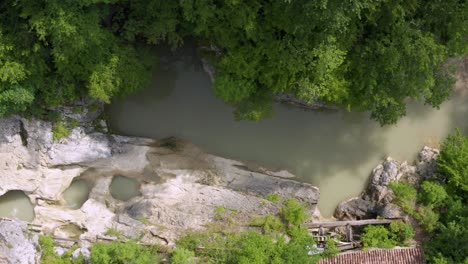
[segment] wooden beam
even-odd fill
[[[312,223],[305,225],[309,228],[319,228],[321,227],[325,228],[343,226],[349,225],[352,226],[359,226],[373,224],[388,224],[401,219],[368,219],[366,220],[342,221],[319,222]]]

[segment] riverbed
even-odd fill
[[[417,103],[409,103],[407,116],[401,119],[397,125],[382,127],[377,123],[369,119],[369,114],[343,111],[308,111],[282,104],[274,104],[275,117],[258,122],[244,121],[235,121],[232,114],[233,109],[214,96],[209,76],[204,72],[194,49],[186,48],[171,55],[165,53],[160,60],[160,65],[154,74],[152,83],[149,87],[122,100],[116,100],[107,108],[112,130],[125,135],[158,138],[173,136],[195,143],[208,152],[227,157],[266,166],[273,169],[286,169],[298,176],[298,180],[311,183],[319,187],[321,191],[319,207],[325,217],[331,216],[337,204],[344,199],[358,195],[365,188],[370,171],[386,156],[391,156],[395,159],[413,161],[418,151],[425,145],[437,147],[440,141],[457,128],[468,132],[468,96],[462,96],[458,93],[442,105],[439,110]]]

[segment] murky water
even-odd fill
[[[112,180],[111,184],[110,185],[110,192],[112,196],[116,199],[123,201],[126,201],[136,196],[140,195],[140,190],[139,192],[140,184],[135,180],[127,177],[121,176],[115,176]]]
[[[27,196],[21,191],[9,191],[0,197],[0,217],[15,218],[30,222],[34,219],[34,207]]]
[[[203,71],[193,51],[184,50],[175,56],[162,58],[160,69],[155,73],[153,82],[149,88],[115,103],[109,107],[109,114],[113,129],[127,135],[160,138],[174,136],[188,140],[200,146],[209,152],[223,156],[246,161],[252,161],[277,168],[284,168],[296,174],[301,180],[312,183],[320,188],[321,192],[319,207],[324,216],[331,216],[339,201],[358,195],[363,189],[371,171],[384,157],[389,155],[399,160],[413,160],[424,144],[435,145],[457,127],[468,132],[468,97],[458,96],[445,103],[437,110],[418,104],[410,104],[407,117],[401,119],[396,126],[381,127],[376,122],[370,121],[367,113],[351,113],[342,111],[330,112],[311,112],[283,105],[275,105],[276,114],[274,118],[257,122],[233,121],[232,108],[216,98],[212,92],[209,78]]]
[[[87,181],[83,180],[75,180],[77,181],[73,181],[69,188],[68,188],[64,191],[63,196],[66,202],[67,207],[71,208],[72,209],[76,209],[81,208],[81,207],[86,201],[88,199],[91,188],[90,184]]]

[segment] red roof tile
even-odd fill
[[[319,262],[319,264],[372,264],[376,263],[381,264],[421,264],[425,263],[423,250],[420,248],[403,248],[399,249],[380,249],[365,251],[345,253],[340,254],[335,257],[322,259]]]

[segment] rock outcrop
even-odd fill
[[[80,126],[71,129],[69,136],[53,141],[53,127],[50,122],[34,119],[29,120],[18,116],[0,120],[0,195],[11,190],[22,190],[34,204],[35,224],[42,225],[42,232],[59,237],[78,237],[85,241],[94,241],[96,237],[105,235],[110,228],[130,238],[143,237],[143,241],[170,244],[188,229],[193,230],[203,229],[222,217],[229,217],[233,222],[248,224],[252,216],[275,213],[279,206],[264,199],[264,195],[277,194],[284,198],[294,197],[308,204],[311,212],[318,218],[316,204],[319,198],[319,189],[309,184],[296,182],[290,179],[293,175],[286,171],[273,172],[260,168],[252,168],[240,162],[219,157],[205,153],[197,147],[189,143],[179,142],[177,148],[163,141],[106,134],[92,130],[90,123],[97,114],[84,111],[83,116],[62,108],[62,116],[76,119]],[[140,181],[140,195],[127,201],[116,200],[110,193],[109,188],[114,176],[124,176]],[[68,206],[62,194],[76,179],[83,179],[90,183],[90,191],[88,199],[80,208],[74,209]],[[219,214],[217,208],[222,208],[226,213]]]
[[[340,203],[336,209],[334,214],[335,218],[342,220],[360,219],[375,218],[377,215],[385,218],[400,218],[404,216],[404,212],[400,208],[392,203],[394,196],[393,192],[388,185],[392,182],[396,182],[402,179],[416,186],[417,186],[422,179],[437,177],[437,167],[436,160],[439,154],[439,150],[427,147],[424,147],[419,154],[415,165],[409,165],[406,161],[401,163],[394,160],[390,157],[373,169],[367,189],[363,192],[361,196],[349,199]]]

